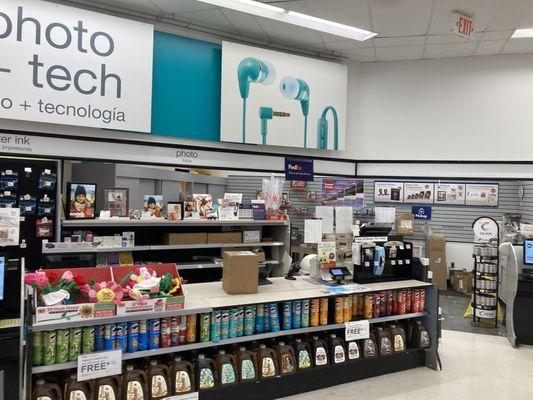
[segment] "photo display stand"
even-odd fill
[[[475,238],[475,242],[473,250],[474,264],[474,276],[472,300],[471,300],[473,323],[474,325],[478,324],[483,320],[492,320],[496,329],[498,325],[498,290],[499,268],[499,225],[493,218],[487,217],[480,217],[474,221],[472,227],[474,231]]]

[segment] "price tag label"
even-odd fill
[[[182,395],[178,395],[167,397],[166,397],[162,400],[198,400],[199,398],[199,393],[197,392],[193,392],[195,393],[190,393]]]
[[[78,356],[77,377],[77,381],[84,381],[114,375],[120,375],[122,372],[122,350],[111,350],[113,351],[108,351],[86,354]]]
[[[369,320],[362,320],[360,321],[345,322],[345,340],[350,341],[369,338],[369,332],[370,334],[369,325]]]

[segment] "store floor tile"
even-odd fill
[[[287,400],[351,399],[364,400],[482,400],[531,400],[533,391],[533,346],[525,346],[515,349],[511,347],[506,338],[500,336],[476,334],[445,330],[441,341],[440,352],[444,370],[439,372],[423,367],[346,384],[285,398]]]

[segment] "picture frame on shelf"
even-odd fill
[[[179,221],[183,220],[184,216],[184,206],[183,202],[168,202],[167,205],[167,219],[173,221]]]
[[[184,219],[200,219],[200,216],[197,208],[197,204],[195,200],[188,200],[184,202]]]
[[[129,189],[125,188],[105,188],[104,191],[104,198],[106,209],[110,211],[111,217],[127,217],[129,208]]]
[[[67,201],[66,203],[68,212],[66,214],[68,219],[95,219],[96,213],[95,207],[96,203],[97,185],[93,183],[87,183],[67,182]]]
[[[159,195],[152,194],[150,195],[144,195],[144,212],[149,213],[152,218],[162,218],[162,213],[164,209],[163,196]]]
[[[208,219],[212,215],[214,211],[214,207],[211,194],[193,194],[193,199],[196,203],[196,209],[199,213],[200,219]]]

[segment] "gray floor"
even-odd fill
[[[482,324],[479,326],[473,326],[471,317],[464,318],[464,314],[468,306],[470,300],[470,296],[464,295],[454,291],[444,291],[439,295],[440,306],[442,310],[442,317],[444,318],[442,322],[442,329],[462,332],[483,334],[503,336],[506,336],[505,328],[499,323],[496,329],[492,326],[493,322]]]

